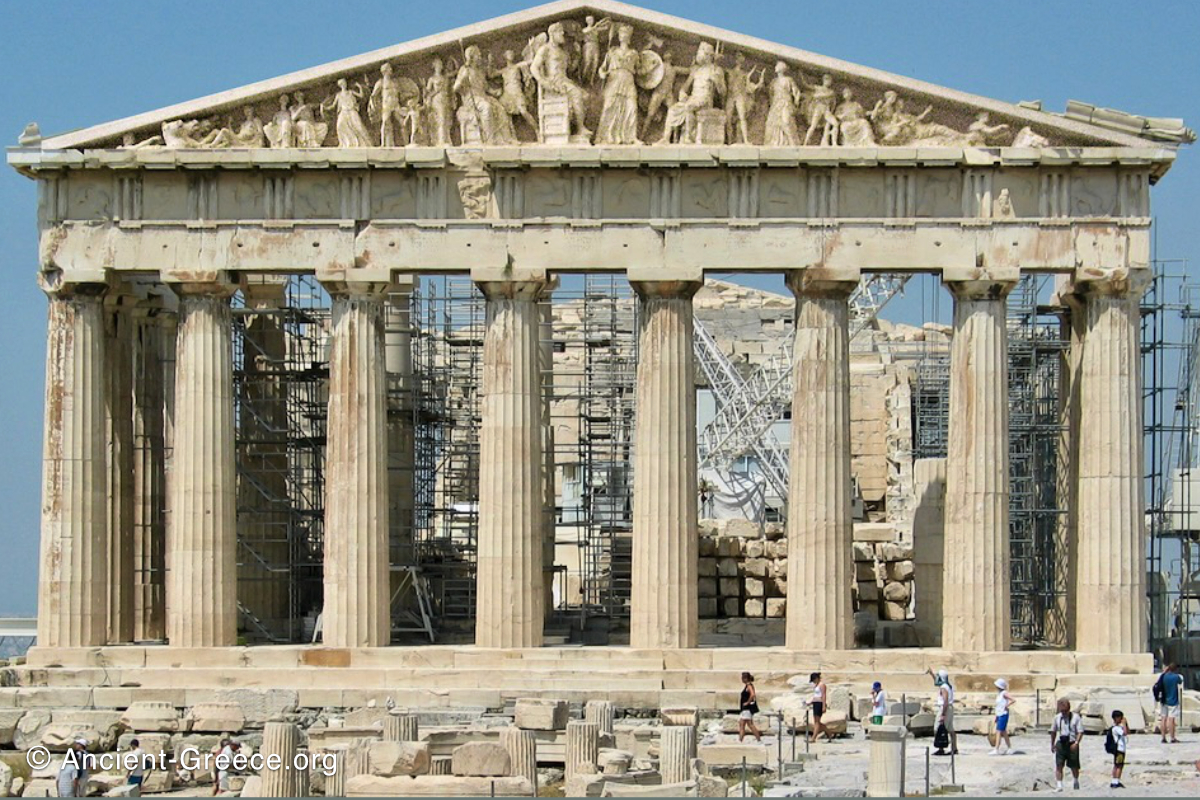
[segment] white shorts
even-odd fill
[[[1177,722],[1181,717],[1181,704],[1171,705],[1162,704],[1162,717],[1176,720]]]
[[[740,713],[739,718],[743,720],[753,720],[753,713],[748,710],[742,710]]]

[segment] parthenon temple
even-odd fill
[[[49,302],[38,629],[19,696],[76,688],[80,706],[119,709],[144,698],[185,707],[231,687],[294,692],[299,707],[362,707],[394,697],[401,705],[502,707],[515,698],[608,699],[621,708],[734,707],[740,669],[755,667],[764,701],[794,674],[823,668],[829,680],[892,672],[899,686],[942,664],[974,676],[982,692],[1002,673],[1030,688],[1105,685],[1110,674],[1151,674],[1140,301],[1152,278],[1150,193],[1193,134],[1181,124],[1072,103],[1066,113],[992,100],[607,0],[563,1],[82,130],[45,136],[31,126],[7,162],[38,185],[39,282]],[[951,325],[890,323],[881,305],[928,274],[954,306]],[[1055,343],[1025,363],[1012,354],[1048,340],[1022,333],[1022,313]],[[1016,453],[1018,428],[1036,438],[1036,463]],[[747,273],[791,292],[739,288]],[[1051,394],[1032,388],[1036,369],[1052,371]]]

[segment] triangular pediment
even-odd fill
[[[961,92],[617,2],[565,0],[108,123],[43,139],[42,149],[141,147],[211,148],[535,145],[539,143],[610,146],[642,143],[936,147],[1145,146],[1148,140],[1093,124]],[[562,34],[548,36],[548,28],[560,25]],[[386,65],[392,73],[385,83],[381,71]]]

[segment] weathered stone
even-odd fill
[[[860,542],[856,541],[852,543],[853,559],[857,562],[874,562],[875,558],[875,550],[873,545],[869,542]]]
[[[531,698],[521,698],[516,701],[514,708],[514,724],[519,728],[533,730],[562,730],[566,728],[568,720],[568,707],[566,702],[562,700]]]
[[[718,575],[722,577],[737,577],[739,572],[739,561],[735,558],[722,558],[717,563]]]
[[[895,539],[895,527],[890,523],[874,523],[860,522],[853,525],[853,538],[855,542],[866,542],[870,543],[891,542]]]
[[[601,748],[599,752],[598,765],[603,775],[623,775],[628,773],[633,761],[633,754],[627,751],[609,748]]]
[[[187,729],[187,725],[182,723],[173,705],[169,703],[138,701],[129,706],[120,717],[121,724],[134,731],[143,732],[164,732],[171,733]]]
[[[741,553],[744,558],[762,558],[765,554],[765,542],[760,539],[751,539],[742,541]]]
[[[732,578],[721,578],[719,581],[719,593],[721,597],[740,597],[741,593],[742,581],[738,578],[734,577]]]
[[[533,795],[534,787],[527,779],[518,777],[466,777],[443,775],[426,775],[415,777],[382,777],[370,775],[358,775],[346,781],[346,797],[437,796],[451,797],[486,796],[508,796],[527,797]]]
[[[747,598],[744,603],[744,609],[743,614],[745,617],[754,619],[761,618],[765,615],[765,604],[763,598]]]
[[[263,727],[266,722],[279,715],[294,712],[298,704],[298,691],[287,689],[229,689],[217,692],[216,702],[238,704],[243,712],[246,724],[251,727]]]
[[[787,600],[784,598],[768,598],[766,601],[766,618],[782,618],[786,617]]]
[[[699,598],[713,598],[717,596],[717,582],[715,578],[709,577],[699,577],[697,583],[697,589]]]
[[[14,737],[19,721],[26,714],[26,709],[0,709],[0,747],[6,747],[14,745]]]
[[[382,742],[372,742],[369,746],[369,768],[370,774],[383,777],[424,775],[430,771],[430,752],[428,743],[398,742]]]
[[[664,783],[660,785],[627,785],[607,782],[601,796],[606,797],[675,797],[696,796],[696,782],[690,781],[671,783]]]
[[[198,703],[189,710],[187,717],[189,729],[195,732],[218,732],[238,733],[242,731],[246,724],[245,714],[241,704],[230,702],[220,703]]]
[[[594,722],[572,721],[567,724],[566,747],[564,759],[566,776],[569,778],[577,774],[595,774],[598,770],[599,746],[599,725]]]
[[[696,756],[696,727],[689,726],[668,726],[663,728],[660,738],[660,769],[664,783],[678,783],[691,779],[691,762]]]
[[[13,742],[18,750],[27,750],[40,744],[43,730],[51,724],[52,716],[50,710],[40,709],[30,709],[22,715],[18,721],[13,734]]]
[[[699,712],[697,708],[693,707],[666,707],[659,710],[659,716],[664,726],[685,726],[696,727],[699,723]]]
[[[724,615],[728,617],[737,617],[741,616],[741,601],[737,598],[724,598],[721,602],[721,609]]]
[[[706,577],[715,577],[717,574],[717,560],[713,558],[707,558],[701,557],[698,562],[698,574],[701,578]]]
[[[508,727],[501,731],[500,741],[509,756],[511,767],[510,774],[516,777],[523,777],[529,781],[531,785],[537,785],[537,741],[536,734],[532,731],[523,730],[515,727]]]
[[[910,596],[910,590],[907,584],[896,582],[889,582],[884,586],[883,593],[884,599],[890,602],[900,604],[907,604]]]
[[[860,602],[877,602],[880,594],[878,584],[873,580],[868,581],[861,581],[856,584],[856,591],[857,597]]]
[[[729,787],[724,779],[707,775],[700,775],[695,778],[697,796],[702,797],[725,797],[729,796]]]
[[[749,577],[745,579],[745,594],[751,597],[761,597],[766,595],[766,584],[764,580],[760,578]]]
[[[913,557],[913,548],[911,544],[905,543],[892,543],[891,542],[878,544],[876,549],[880,560],[887,562],[893,562],[905,560],[911,560]]]
[[[894,581],[908,581],[912,579],[914,575],[914,566],[912,561],[908,560],[890,562],[887,565],[886,573],[889,580]]]
[[[885,601],[881,606],[881,615],[884,620],[895,621],[901,621],[907,618],[907,605],[900,603],[889,601]]]
[[[414,742],[419,741],[419,724],[417,715],[389,713],[383,720],[383,737],[385,741],[405,741]]]
[[[492,777],[507,776],[511,774],[512,764],[510,755],[502,745],[489,742],[469,742],[455,748],[452,753],[452,771],[454,775],[463,776]]]
[[[742,572],[747,576],[764,577],[768,574],[770,566],[770,562],[763,558],[753,558],[744,560],[742,567]]]
[[[308,794],[308,779],[307,770],[297,769],[295,765],[296,754],[299,750],[301,733],[298,727],[291,722],[271,721],[266,724],[263,736],[262,754],[264,766],[260,773],[262,797],[302,797]],[[267,766],[271,759],[277,759],[279,765],[277,769]]]
[[[599,726],[601,735],[614,733],[615,709],[613,702],[605,700],[590,700],[585,704],[584,713],[584,720],[590,722],[596,722]]]

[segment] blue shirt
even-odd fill
[[[1177,673],[1172,672],[1164,674],[1162,679],[1164,691],[1164,704],[1170,706],[1175,706],[1180,704],[1180,694],[1179,690],[1183,682],[1183,677]]]

